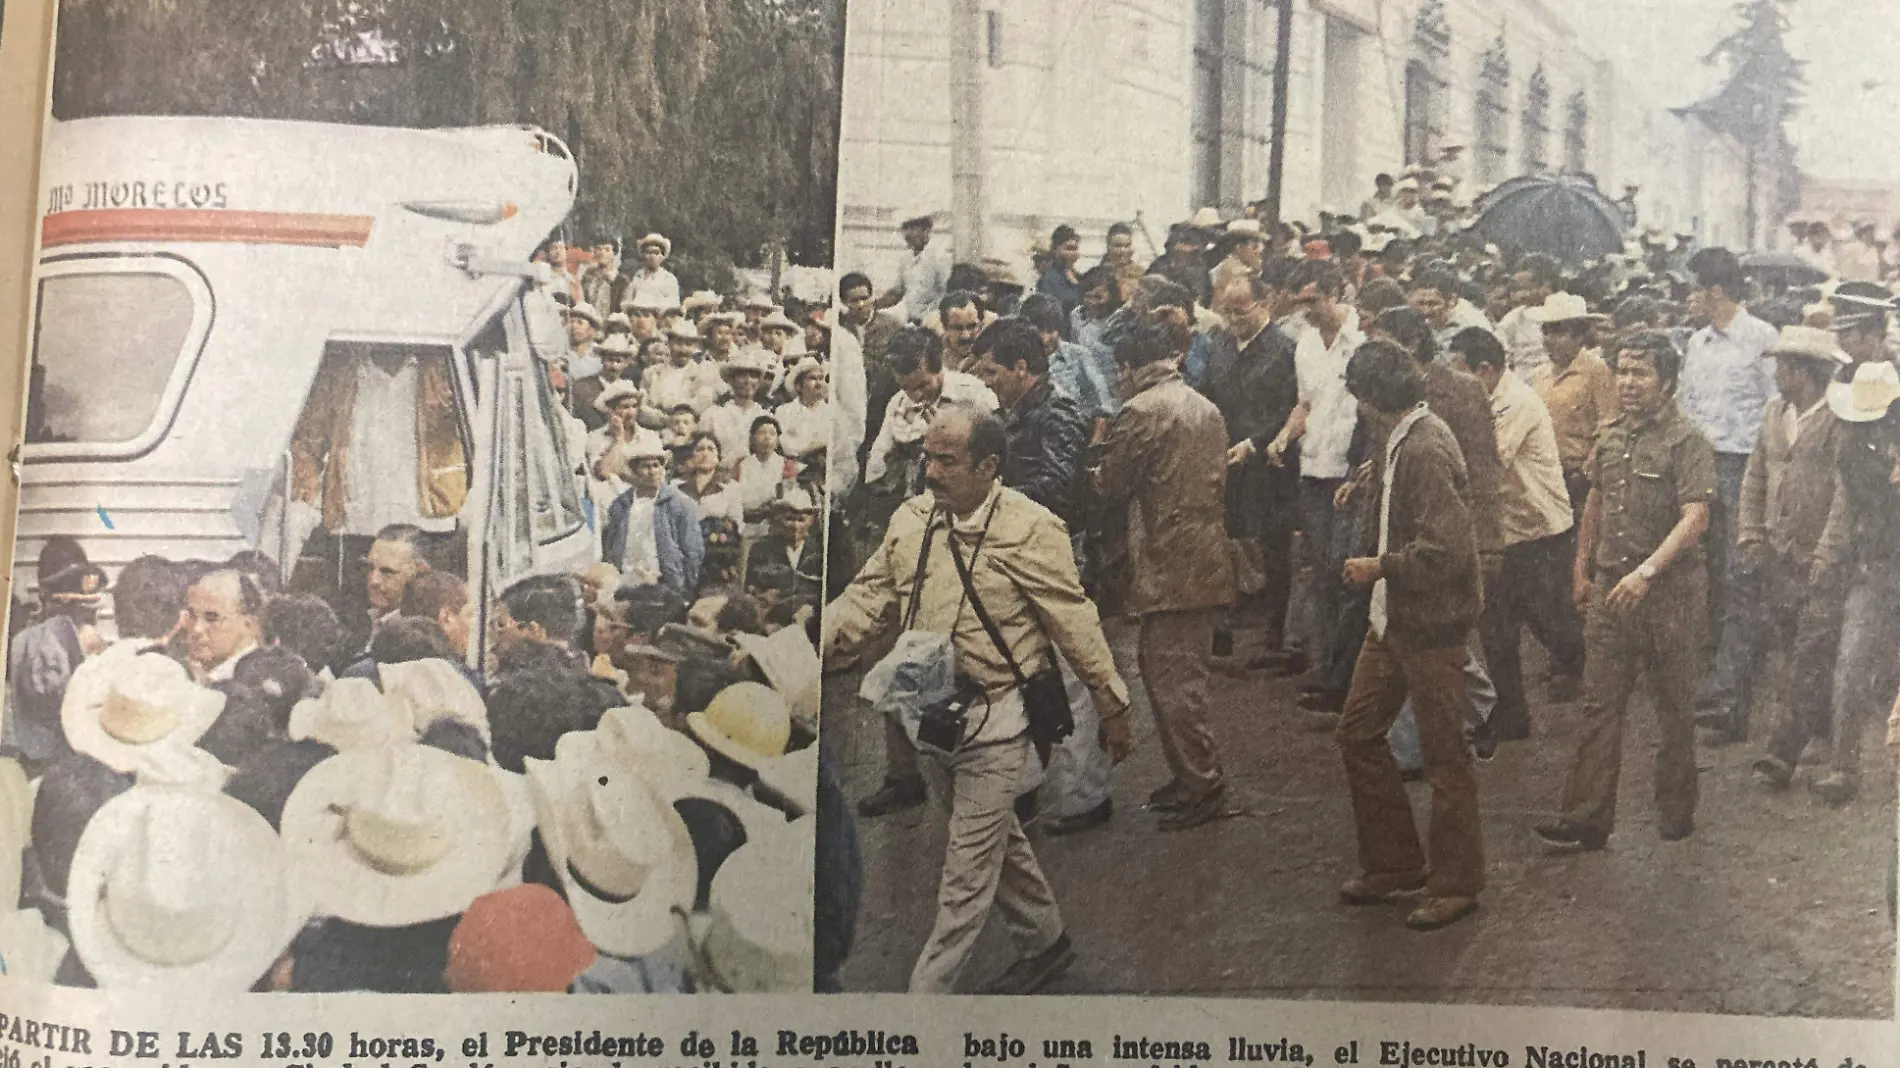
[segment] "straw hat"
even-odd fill
[[[636,249],[643,253],[650,246],[657,246],[662,252],[663,256],[670,256],[672,245],[670,239],[658,233],[649,233],[641,238],[636,244]]]
[[[5,975],[17,981],[51,984],[71,945],[66,936],[48,926],[38,909],[26,909],[0,915],[0,956],[4,957]]]
[[[75,854],[68,886],[69,927],[79,956],[102,987],[159,984],[200,993],[246,991],[272,966],[310,913],[285,862],[283,847],[265,819],[240,801],[209,791],[139,785],[107,803],[88,824]]]
[[[747,310],[756,310],[766,312],[773,311],[777,307],[770,298],[762,294],[756,293],[749,293],[741,300],[741,307]]]
[[[612,332],[616,328],[630,332],[632,328],[631,317],[623,310],[613,312],[606,317],[605,323],[608,330]],[[607,342],[603,342],[603,347],[615,339],[611,336]],[[655,310],[649,307],[649,311]]]
[[[701,290],[691,293],[682,300],[682,311],[689,312],[698,308],[717,308],[723,300],[718,293],[710,290]]]
[[[598,330],[602,325],[603,321],[597,309],[590,303],[583,301],[573,305],[565,310],[567,318],[581,318],[587,320]]]
[[[417,734],[408,708],[398,708],[370,679],[346,677],[332,682],[319,697],[302,700],[291,711],[288,728],[292,740],[316,740],[342,752],[375,749],[412,742]]]
[[[1599,317],[1589,311],[1586,300],[1582,297],[1574,294],[1560,292],[1551,294],[1542,305],[1529,311],[1528,318],[1540,324],[1552,324],[1595,319]]]
[[[598,344],[596,350],[599,354],[630,356],[635,352],[628,336],[624,334],[612,334]]]
[[[802,821],[785,825],[749,840],[726,860],[713,879],[709,904],[711,919],[702,949],[715,985],[732,992],[789,992],[810,990],[813,962],[813,895],[809,890],[814,866],[809,827]]]
[[[756,768],[762,761],[783,755],[790,736],[791,716],[785,699],[768,686],[750,682],[739,682],[728,686],[715,696],[704,711],[687,715],[687,729],[695,738],[715,752],[748,768]]]
[[[672,912],[692,909],[699,878],[692,840],[682,817],[657,794],[647,777],[628,761],[614,759],[594,732],[572,732],[559,738],[553,761],[523,760],[544,846],[581,928],[596,947],[618,956],[643,956],[665,947],[681,930]]]
[[[826,369],[823,363],[814,358],[806,357],[794,365],[788,377],[795,387],[805,376],[812,374],[826,374]]]
[[[1763,354],[1768,357],[1790,356],[1820,361],[1832,365],[1846,365],[1852,361],[1845,352],[1841,350],[1832,331],[1801,325],[1791,325],[1783,328],[1776,343]]]
[[[821,685],[821,663],[813,645],[801,627],[784,627],[768,637],[742,633],[736,636],[740,649],[757,664],[771,687],[786,700],[794,717],[815,724],[818,714],[817,693]]]
[[[474,729],[486,746],[492,744],[488,714],[481,694],[455,664],[439,657],[404,663],[379,665],[379,673],[385,697],[394,709],[408,716],[414,734],[419,737],[432,725],[443,720],[462,723]]]
[[[804,813],[814,812],[817,804],[819,747],[815,744],[764,762],[758,768],[759,781],[766,787],[792,802]]]
[[[728,359],[719,364],[719,373],[723,379],[738,373],[755,373],[769,378],[775,372],[769,355],[761,349],[745,348],[737,351]]]
[[[759,326],[760,330],[777,329],[792,332],[800,331],[800,327],[784,313],[783,309],[774,306],[771,312],[760,321]]]
[[[1882,419],[1896,400],[1900,400],[1900,369],[1886,359],[1864,363],[1857,367],[1851,382],[1834,382],[1829,385],[1827,395],[1829,405],[1837,417],[1849,422],[1864,423]]]
[[[220,716],[227,700],[224,693],[194,684],[185,669],[175,661],[160,654],[140,654],[138,642],[121,642],[109,647],[77,670],[61,705],[61,724],[73,750],[89,755],[119,772],[134,772],[144,765],[155,749],[165,746],[187,747],[196,743]]]
[[[638,399],[644,396],[640,387],[624,379],[620,379],[606,385],[595,399],[594,404],[595,409],[604,414],[612,414],[614,407],[619,401],[629,397]]]
[[[1211,206],[1205,206],[1195,211],[1188,221],[1190,227],[1206,230],[1213,229],[1220,227],[1222,221],[1218,210]]]
[[[282,815],[282,834],[297,876],[316,891],[322,912],[360,925],[399,928],[461,913],[473,899],[499,886],[517,850],[514,837],[519,827],[498,772],[474,761],[418,744],[340,753],[311,770],[291,794]]]

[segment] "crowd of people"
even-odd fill
[[[324,368],[294,439],[285,513],[314,525],[293,562],[249,550],[221,560],[134,559],[109,576],[71,535],[50,536],[39,551],[34,603],[15,603],[10,638],[0,864],[22,909],[7,922],[8,973],[75,985],[188,985],[227,990],[606,993],[809,990],[813,977],[812,843],[852,847],[813,832],[819,795],[817,614],[822,576],[829,329],[819,310],[706,291],[681,295],[663,235],[639,240],[640,267],[622,269],[612,236],[580,253],[556,238],[539,251],[545,292],[564,307],[566,345],[539,355],[540,387],[556,396],[556,449],[599,551],[565,573],[521,573],[486,595],[469,577],[467,462],[440,367],[397,353]]]
[[[1830,268],[1827,283],[1801,289],[1753,276],[1733,251],[1638,227],[1630,189],[1625,249],[1578,264],[1489,245],[1450,178],[1414,167],[1355,210],[1325,213],[1315,226],[1201,212],[1169,229],[1161,255],[1141,265],[1129,225],[1108,226],[1100,261],[1084,266],[1080,234],[1064,224],[1038,247],[1028,285],[1007,262],[956,263],[924,210],[900,221],[907,252],[891,285],[848,273],[840,281],[841,326],[860,340],[867,387],[861,434],[833,441],[862,460],[863,480],[832,519],[854,577],[826,608],[826,668],[867,668],[864,694],[885,717],[885,780],[856,807],[869,820],[927,802],[920,750],[948,769],[949,836],[934,925],[910,979],[913,992],[955,989],[991,910],[1001,911],[1019,960],[984,987],[995,994],[1034,991],[1068,969],[1075,953],[1025,825],[1052,836],[1081,833],[1115,818],[1109,770],[1130,751],[1128,681],[1142,683],[1170,775],[1146,796],[1161,832],[1185,832],[1236,813],[1208,703],[1208,674],[1303,678],[1296,710],[1233,730],[1317,729],[1336,735],[1352,802],[1357,873],[1338,889],[1346,906],[1418,897],[1405,925],[1431,931],[1472,915],[1485,888],[1481,769],[1503,745],[1532,744],[1547,727],[1533,709],[1564,706],[1577,747],[1534,833],[1552,854],[1604,850],[1614,831],[1626,709],[1642,679],[1657,717],[1655,825],[1668,842],[1696,831],[1698,746],[1755,746],[1754,778],[1768,792],[1805,782],[1826,808],[1849,809],[1861,792],[1863,735],[1895,699],[1900,622],[1900,385],[1888,328],[1900,304],[1881,282]],[[884,681],[893,673],[927,698],[939,674],[961,680],[944,700],[889,701]],[[1428,784],[1431,831],[1421,844],[1404,782]],[[1112,653],[1103,620],[1136,621],[1133,658]],[[1526,678],[1524,632],[1544,648],[1547,678]]]

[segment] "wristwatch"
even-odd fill
[[[1657,571],[1655,567],[1646,561],[1635,569],[1635,574],[1639,575],[1647,582],[1653,581],[1657,575]]]

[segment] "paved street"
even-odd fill
[[[1404,930],[1402,906],[1353,909],[1336,904],[1334,888],[1354,872],[1351,824],[1343,774],[1332,736],[1302,731],[1293,715],[1294,682],[1216,677],[1214,724],[1242,816],[1182,834],[1161,834],[1139,803],[1167,777],[1144,696],[1135,685],[1138,748],[1113,777],[1118,812],[1107,826],[1069,838],[1034,837],[1081,958],[1054,993],[1152,993],[1539,1005],[1826,1017],[1888,1017],[1892,1013],[1894,942],[1885,902],[1896,830],[1885,746],[1870,738],[1866,775],[1873,796],[1832,812],[1805,792],[1806,767],[1790,792],[1770,796],[1748,774],[1751,746],[1705,751],[1697,834],[1685,843],[1661,842],[1650,798],[1655,734],[1646,702],[1633,707],[1623,769],[1619,829],[1605,853],[1544,857],[1529,827],[1552,807],[1574,745],[1574,706],[1535,705],[1536,738],[1505,747],[1480,773],[1490,884],[1478,917],[1442,932],[1422,935]],[[860,824],[867,872],[857,945],[843,975],[848,990],[901,991],[930,924],[944,839],[943,792],[936,781],[927,807]],[[825,729],[843,759],[849,796],[873,792],[881,775],[881,733],[851,693],[853,678],[828,682]],[[999,923],[992,923],[963,987],[972,990],[1012,958]],[[1541,678],[1541,654],[1526,641],[1527,678]],[[1131,631],[1112,630],[1118,653],[1130,651]],[[1422,819],[1427,789],[1409,787]]]

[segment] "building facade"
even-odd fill
[[[1209,205],[1234,218],[1267,190],[1279,10],[1269,0],[852,0],[847,28],[840,182],[840,264],[888,280],[902,251],[895,223],[902,214],[935,211],[959,261],[998,257],[1026,265],[1031,242],[1063,221],[1084,233],[1087,263],[1109,223],[1134,223],[1138,254],[1157,250],[1169,224]],[[1706,245],[1744,242],[1746,185],[1740,149],[1693,118],[1646,99],[1542,0],[1282,0],[1292,3],[1282,215],[1311,220],[1322,210],[1355,209],[1372,192],[1374,176],[1464,146],[1451,170],[1466,197],[1505,178],[1534,171],[1588,172],[1613,199],[1634,182],[1643,223],[1692,232]]]

